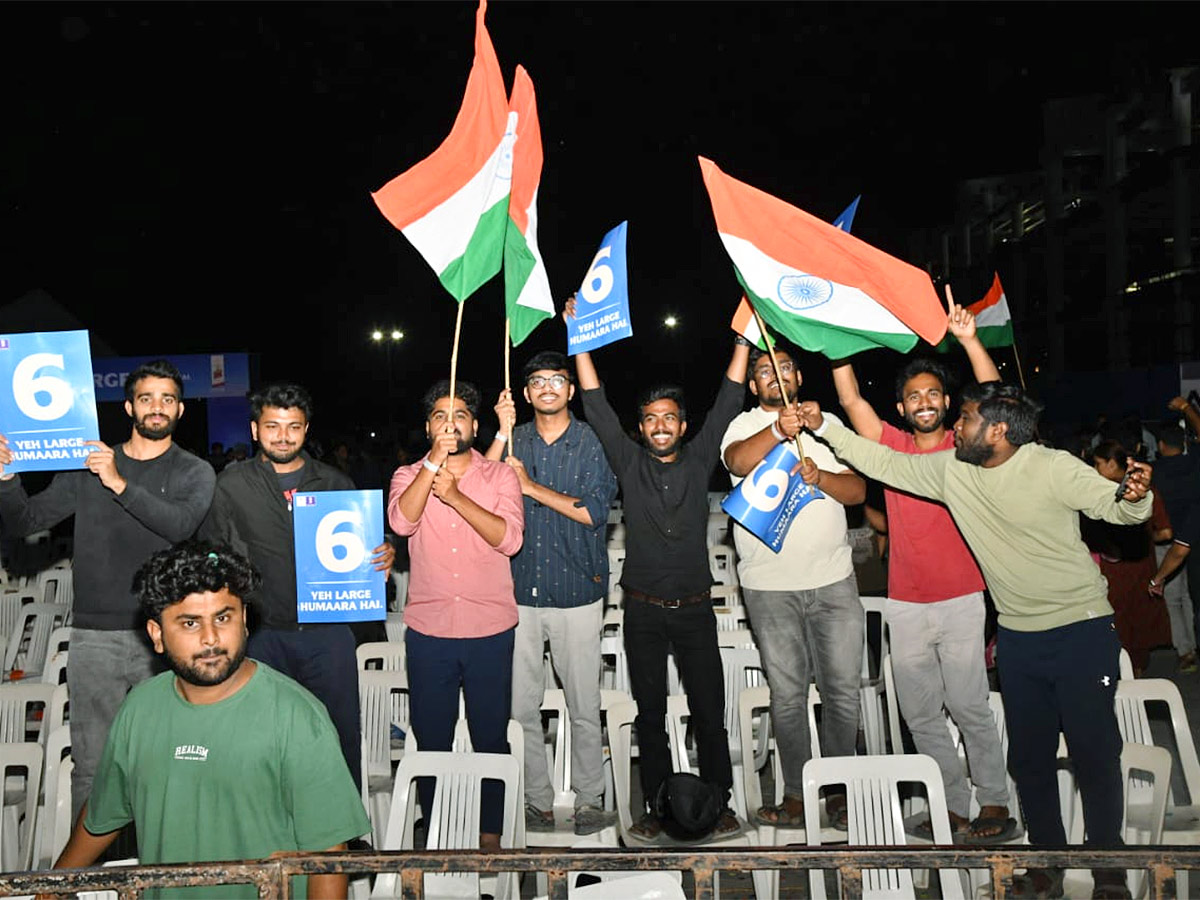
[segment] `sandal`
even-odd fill
[[[756,824],[770,827],[789,828],[805,828],[805,819],[802,799],[785,796],[779,805],[766,805],[760,808],[755,812],[754,817]]]
[[[848,817],[847,800],[845,794],[833,794],[826,797],[826,810],[830,826],[837,830],[848,830]]]
[[[1006,842],[1017,836],[1019,831],[1017,821],[1008,815],[1007,807],[995,806],[981,809],[980,814],[965,827],[961,835],[962,843],[970,845],[983,845]],[[981,834],[980,832],[990,830],[995,832],[990,834]]]
[[[662,830],[661,820],[650,812],[643,814],[641,818],[628,829],[629,836],[644,843],[652,843],[660,837]]]

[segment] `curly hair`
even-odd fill
[[[481,396],[477,388],[472,383],[460,380],[455,383],[455,397],[463,402],[473,418],[477,418],[481,400]],[[450,396],[450,384],[448,379],[443,379],[434,384],[422,397],[421,406],[424,418],[428,419],[434,410],[439,400]]]
[[[147,618],[160,622],[164,609],[195,593],[214,592],[224,589],[243,600],[261,585],[261,576],[248,560],[225,545],[194,541],[154,553],[138,570],[132,582],[132,591],[138,597],[141,609]]]
[[[310,394],[304,387],[291,383],[277,383],[262,387],[250,393],[247,398],[251,407],[252,418],[255,422],[260,418],[265,407],[284,409],[296,408],[302,411],[307,421],[311,420],[313,406]]]

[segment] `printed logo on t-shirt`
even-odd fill
[[[174,759],[179,760],[206,761],[209,749],[199,745],[180,745],[175,748]]]

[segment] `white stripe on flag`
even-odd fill
[[[799,271],[766,255],[748,240],[722,233],[720,237],[750,291],[760,298],[770,299],[783,314],[801,317],[847,330],[906,335],[914,334],[896,316],[858,288],[837,283]]]
[[[516,113],[510,111],[505,135],[484,164],[469,181],[440,204],[402,229],[403,233],[432,268],[439,275],[455,260],[464,254],[480,218],[497,203],[509,195],[512,175],[512,147],[515,140]]]

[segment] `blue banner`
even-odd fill
[[[623,222],[605,236],[576,295],[575,318],[567,320],[568,355],[590,351],[622,339],[631,337],[633,333],[630,318],[626,258],[626,236],[627,222]]]
[[[95,361],[94,372],[96,398],[100,401],[125,401],[124,384],[126,376],[141,364],[153,359],[166,358],[179,369],[184,381],[184,403],[192,399],[229,397],[244,398],[250,388],[249,355],[245,353],[222,353],[218,354],[160,354],[156,356],[116,357],[99,358]]]
[[[0,335],[0,431],[8,440],[14,459],[5,469],[9,472],[80,469],[93,448],[83,446],[84,441],[99,441],[97,411],[87,330]]]
[[[385,620],[387,611],[384,573],[375,570],[372,563],[373,549],[383,544],[383,498],[380,490],[348,490],[317,492],[296,492],[292,497],[297,583],[297,619],[299,623]]]
[[[826,497],[819,489],[804,482],[800,474],[790,474],[800,460],[793,442],[779,443],[722,501],[721,508],[778,554],[787,533],[798,512],[810,502]]]

